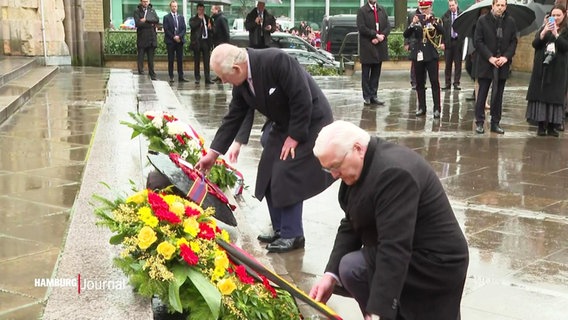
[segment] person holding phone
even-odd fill
[[[439,79],[439,57],[438,48],[444,51],[445,47],[443,42],[444,34],[444,30],[441,21],[435,18],[432,12],[432,1],[419,1],[419,5],[420,13],[415,15],[408,27],[402,35],[407,39],[415,39],[416,42],[411,51],[411,58],[414,64],[416,80],[416,90],[418,102],[418,108],[416,112],[417,117],[426,116],[426,95],[425,91],[426,71],[430,80],[434,107],[433,115],[434,119],[439,119],[441,115],[440,88]]]
[[[564,121],[564,101],[566,96],[567,80],[565,75],[568,67],[568,34],[566,16],[566,8],[562,5],[554,5],[546,24],[542,26],[536,34],[532,44],[535,49],[532,74],[526,97],[528,101],[526,116],[527,120],[538,123],[537,136],[543,136],[547,135],[558,137],[559,133],[555,128]]]

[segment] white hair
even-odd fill
[[[337,156],[344,154],[350,151],[356,143],[360,143],[361,145],[366,147],[370,140],[370,135],[364,130],[352,123],[340,120],[338,120],[322,128],[315,142],[313,152],[316,157],[319,157],[331,148]]]
[[[211,63],[217,64],[220,68],[221,73],[227,75],[232,74],[233,70],[233,66],[236,64],[240,64],[247,61],[246,49],[237,47],[233,45],[227,44],[221,44],[214,49],[211,56]]]

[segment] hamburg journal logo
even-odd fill
[[[34,278],[34,287],[48,287],[52,288],[57,287],[65,287],[76,288],[78,295],[85,291],[94,290],[123,290],[127,287],[127,283],[126,279],[118,280],[94,280],[82,278],[80,273],[74,278]]]

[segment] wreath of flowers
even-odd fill
[[[217,226],[213,218],[214,208],[205,209],[193,202],[173,194],[159,193],[144,188],[127,197],[119,196],[113,201],[97,195],[93,196],[98,205],[94,211],[99,220],[96,224],[109,228],[114,234],[110,239],[110,244],[122,246],[121,254],[114,259],[115,264],[128,276],[131,284],[140,295],[148,297],[158,296],[171,312],[185,312],[189,314],[188,319],[301,319],[295,299],[286,291],[271,286],[269,282],[264,276],[248,271],[245,266],[236,263],[230,259],[226,251],[217,244],[217,238],[229,242],[229,234]]]
[[[150,111],[143,114],[130,112],[129,115],[134,121],[134,123],[123,121],[119,122],[129,127],[133,130],[132,139],[140,135],[145,136],[149,142],[148,149],[166,154],[177,153],[188,163],[195,165],[202,155],[207,154],[204,139],[188,124],[180,120],[173,115],[169,113],[161,111]],[[235,193],[239,195],[242,191],[243,177],[241,173],[221,158],[219,158],[208,174],[207,178],[222,189],[233,188],[236,186]]]

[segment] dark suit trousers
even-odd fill
[[[271,198],[270,190],[267,190],[265,197],[267,201],[268,207],[273,229],[275,231],[280,231],[282,238],[292,238],[302,236],[304,235],[302,218],[303,206],[303,201],[297,203],[286,207],[274,207]]]
[[[148,70],[149,74],[152,78],[156,76],[154,69],[154,60],[155,48],[153,47],[138,47],[137,50],[137,62],[138,74],[142,74],[144,70],[143,61],[144,63],[144,55],[147,55],[148,65]]]
[[[426,111],[426,95],[425,91],[426,73],[428,73],[428,77],[430,80],[434,106],[434,110],[441,111],[440,84],[439,86],[439,64],[438,60],[434,59],[429,61],[414,62],[415,66],[416,82],[416,89],[418,101],[418,109]]]
[[[194,72],[195,80],[198,81],[201,79],[200,72],[200,68],[201,56],[203,56],[204,74],[206,81],[210,80],[210,58],[211,48],[207,40],[199,39],[199,45],[197,50],[194,50]]]
[[[173,71],[174,59],[175,58],[177,65],[177,71],[179,79],[183,78],[183,43],[175,43],[171,44],[167,44],[168,68],[168,74],[170,78],[174,77]]]
[[[374,64],[362,64],[362,79],[361,83],[363,96],[364,99],[377,99],[377,94],[382,65],[382,62]]]
[[[483,124],[485,120],[485,104],[490,88],[492,84],[492,79],[480,78],[478,80],[479,86],[478,95],[476,98],[475,112],[476,118],[476,124]],[[491,123],[495,124],[499,124],[501,119],[502,111],[502,104],[505,85],[507,79],[499,79],[498,81],[496,93],[492,93],[490,103],[490,107]]]
[[[370,283],[369,268],[361,250],[358,250],[345,255],[342,258],[339,265],[339,274],[338,276],[344,289],[356,300],[363,314],[365,314],[366,307],[370,292]]]
[[[445,87],[448,88],[451,86],[452,66],[453,64],[455,69],[453,85],[458,86],[460,85],[462,64],[462,49],[460,45],[460,41],[456,39],[450,40],[450,45],[446,49],[444,53],[445,55]]]

